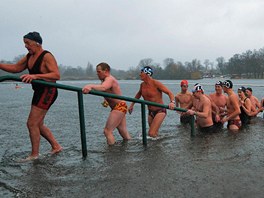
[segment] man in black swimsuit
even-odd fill
[[[57,63],[54,57],[50,52],[43,50],[42,45],[42,38],[38,32],[30,32],[23,37],[25,45],[29,53],[21,59],[15,64],[0,64],[0,69],[13,73],[18,73],[28,69],[29,74],[25,74],[21,76],[22,82],[29,83],[36,79],[48,81],[55,82],[60,79],[60,75]],[[61,152],[62,148],[56,140],[48,127],[44,125],[44,119],[49,108],[53,104],[57,97],[57,89],[53,87],[48,87],[41,85],[36,84],[32,84],[32,88],[34,91],[30,113],[28,118],[27,125],[29,131],[32,148],[31,154],[26,158],[23,161],[33,160],[39,157],[40,135],[44,137],[51,145],[52,148],[51,153],[56,153]]]

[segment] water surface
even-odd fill
[[[52,130],[55,136],[64,148],[62,153],[52,156],[48,154],[50,148],[48,143],[42,138],[40,150],[41,154],[40,159],[26,163],[18,163],[17,159],[25,157],[30,153],[31,147],[26,126],[26,122],[30,107],[32,92],[30,85],[22,84],[23,88],[15,91],[15,83],[0,83],[0,102],[1,106],[0,121],[0,137],[1,141],[0,150],[0,197],[262,197],[264,173],[264,142],[262,114],[259,114],[254,123],[237,133],[231,133],[226,129],[214,134],[197,134],[193,139],[190,135],[190,127],[180,125],[177,112],[169,111],[160,131],[160,140],[148,140],[147,148],[142,145],[141,134],[141,114],[140,105],[135,105],[133,115],[127,115],[127,125],[133,139],[128,142],[123,142],[115,130],[114,134],[117,140],[117,144],[111,147],[107,146],[102,130],[110,109],[101,107],[102,98],[98,96],[85,95],[84,99],[88,157],[84,161],[82,157],[77,98],[77,93],[59,89],[59,96],[46,117],[46,123]],[[252,87],[254,93],[260,100],[263,96],[263,80],[233,80],[235,90],[242,85]],[[134,97],[139,87],[140,81],[120,81],[124,96]],[[203,85],[207,94],[214,92],[214,83],[219,79],[204,79],[199,81],[190,81],[190,87],[197,82]],[[161,81],[176,94],[179,90],[179,81]],[[63,81],[59,83],[80,87],[84,86],[88,81]],[[169,98],[165,95],[163,100],[169,102]],[[89,81],[95,83],[100,81]]]

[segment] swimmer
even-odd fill
[[[15,89],[18,89],[23,88],[17,84],[16,83]]]
[[[189,109],[187,112],[188,115],[195,115],[196,117],[196,123],[198,127],[198,129],[202,132],[210,133],[215,132],[215,129],[212,117],[212,105],[210,100],[209,97],[204,94],[204,91],[201,85],[200,84],[196,84],[193,88],[193,90],[192,90],[194,98],[196,98],[199,102],[198,101],[194,110]]]
[[[193,98],[192,93],[188,91],[188,81],[186,80],[182,80],[180,84],[181,90],[181,92],[177,93],[175,97],[176,107],[181,107],[179,108],[188,109],[191,105],[192,107],[192,102]],[[185,113],[187,112],[180,112],[180,122],[184,124],[190,123],[191,119],[191,116],[187,114]]]
[[[25,46],[29,53],[14,64],[6,64],[0,63],[0,69],[5,71],[13,73],[18,73],[28,69],[29,74],[24,74],[20,76],[20,77],[24,83],[30,83],[34,80],[42,80],[56,83],[55,82],[60,79],[60,74],[58,66],[56,60],[52,54],[42,48],[42,38],[38,32],[30,32],[24,36],[23,39]],[[32,88],[34,92],[31,105],[31,109],[28,117],[27,124],[28,129],[32,147],[31,154],[25,159],[26,161],[31,160],[37,159],[39,155],[40,140],[41,136],[43,137],[50,143],[53,153],[57,153],[63,150],[62,148],[55,138],[50,129],[44,124],[44,120],[47,113],[52,104],[54,103],[58,95],[57,88],[53,87],[49,87],[42,85],[36,84],[32,84]]]
[[[236,131],[240,129],[242,125],[240,118],[240,116],[239,116],[241,112],[240,110],[239,101],[238,95],[235,94],[232,88],[233,88],[233,84],[231,80],[225,80],[223,83],[223,91],[228,95],[227,104],[227,115],[220,121],[224,124],[225,122],[229,122],[227,126],[229,130]]]
[[[141,69],[140,77],[143,82],[141,83],[140,88],[138,92],[135,96],[136,99],[138,99],[142,96],[145,100],[161,104],[164,104],[162,96],[162,92],[168,95],[170,99],[169,105],[169,109],[174,109],[175,105],[174,96],[172,92],[164,85],[159,81],[156,80],[152,78],[153,73],[153,69],[149,66],[145,66],[145,67]],[[166,108],[148,105],[148,112],[149,110],[148,117],[149,130],[148,134],[150,137],[154,137],[154,138],[158,136],[158,131],[162,123],[166,116]],[[134,103],[133,101],[130,105],[129,109],[129,113],[131,114],[133,110]]]
[[[215,83],[215,93],[213,93],[209,94],[209,97],[212,103],[212,115],[214,123],[216,126],[221,127],[223,126],[221,122],[221,119],[225,116],[225,112],[227,103],[227,96],[223,94],[222,82],[220,81],[219,81]]]
[[[105,100],[108,104],[111,109],[110,113],[106,122],[104,130],[104,134],[107,140],[107,145],[111,145],[115,144],[115,139],[113,133],[114,129],[117,128],[117,129],[124,140],[129,140],[132,138],[127,130],[126,120],[127,106],[125,101],[119,99],[109,98],[105,97]],[[105,92],[120,95],[122,95],[121,89],[119,84],[115,77],[111,75],[110,70],[111,70],[110,66],[106,63],[101,63],[96,66],[97,75],[100,80],[101,80],[101,84],[100,85],[96,84],[89,84],[84,86],[82,90],[83,94],[87,94],[92,90],[102,91]],[[104,101],[103,106],[107,108],[107,105]]]

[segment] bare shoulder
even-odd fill
[[[43,59],[45,60],[49,60],[54,59],[55,61],[55,58],[51,52],[47,52],[44,56]]]
[[[106,77],[104,81],[108,81],[109,82],[110,81],[118,83],[117,79],[113,76],[111,75],[110,75]]]
[[[193,95],[191,92],[187,91],[186,94],[187,95],[192,97]]]
[[[233,103],[236,102],[240,101],[239,100],[238,96],[235,94],[231,94],[229,97],[229,101]]]
[[[155,86],[159,87],[164,85],[159,81],[155,79],[152,80],[154,81],[152,81],[154,85],[157,85]]]
[[[43,58],[43,62],[44,62],[49,65],[52,64],[53,65],[54,63],[57,67],[57,63],[55,57],[49,52],[50,53],[46,53]]]
[[[206,96],[204,102],[205,102],[204,105],[207,106],[211,107],[212,103],[210,98],[208,97],[210,96]]]
[[[215,93],[212,93],[208,95],[210,96],[208,97],[213,98],[216,94]]]
[[[257,97],[255,96],[252,97],[257,101],[259,101]]]

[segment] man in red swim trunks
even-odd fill
[[[104,129],[104,133],[107,140],[108,145],[112,145],[115,143],[115,139],[113,133],[114,129],[117,128],[120,134],[123,138],[124,140],[128,140],[131,139],[130,135],[127,130],[126,121],[127,106],[125,101],[118,99],[112,98],[108,98],[106,97],[105,99],[109,105],[111,109],[109,116]],[[120,87],[118,82],[110,73],[110,66],[106,63],[101,63],[96,66],[96,69],[98,77],[102,82],[99,86],[99,84],[89,84],[84,86],[82,90],[84,94],[86,94],[93,90],[101,91],[119,95],[122,95]]]
[[[60,75],[57,63],[54,57],[50,52],[43,50],[42,45],[42,38],[38,32],[30,32],[23,37],[26,49],[28,50],[28,54],[21,59],[15,64],[0,64],[0,69],[13,73],[19,73],[28,68],[29,74],[25,74],[21,76],[22,82],[29,83],[36,79],[48,81],[55,82],[60,79]],[[57,97],[57,89],[53,87],[47,87],[42,85],[36,84],[31,84],[34,91],[32,102],[31,109],[27,122],[27,126],[29,131],[32,148],[31,154],[25,159],[23,161],[33,160],[39,157],[39,153],[40,139],[40,135],[44,137],[51,145],[52,148],[51,153],[56,153],[61,152],[62,148],[56,140],[51,131],[48,127],[44,125],[44,119],[49,108],[53,104]]]

